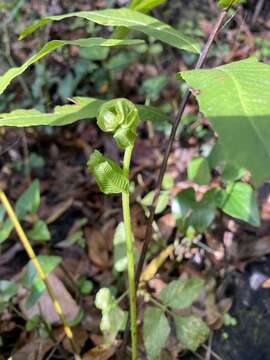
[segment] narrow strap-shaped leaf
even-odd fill
[[[57,106],[53,113],[43,113],[33,109],[27,110],[20,109],[7,113],[0,114],[0,126],[11,126],[22,127],[48,125],[51,126],[61,126],[73,123],[82,119],[88,119],[96,117],[102,104],[104,104],[105,100],[83,97],[74,97],[75,104],[69,105]],[[141,121],[167,121],[168,117],[161,111],[158,108],[141,105],[137,105]]]
[[[95,150],[92,154],[87,164],[90,172],[94,176],[99,187],[102,192],[106,194],[117,193],[128,193],[129,189],[129,182],[127,177],[123,173],[122,169],[113,161],[102,155],[99,151]]]
[[[4,93],[3,92],[13,79],[24,72],[26,70],[33,64],[48,54],[57,49],[66,45],[76,45],[82,47],[94,47],[98,46],[105,47],[110,47],[122,45],[137,45],[142,43],[142,40],[126,40],[114,39],[92,38],[85,38],[87,39],[67,40],[53,40],[44,45],[40,51],[29,59],[21,66],[10,69],[0,77],[0,94]]]
[[[168,25],[150,16],[141,13],[137,11],[126,8],[122,8],[120,9],[109,9],[94,11],[82,11],[63,15],[49,16],[36,22],[22,31],[21,38],[23,38],[34,31],[38,28],[47,24],[53,21],[57,21],[74,16],[86,19],[105,26],[123,26],[133,30],[139,31],[144,33],[177,48],[198,54],[200,50],[199,42],[185,35]]]

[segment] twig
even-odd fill
[[[190,98],[191,94],[190,90],[187,90],[183,98],[178,112],[174,121],[173,125],[167,145],[165,153],[162,164],[160,169],[155,191],[154,199],[150,208],[150,213],[147,222],[146,232],[145,234],[143,247],[138,264],[136,271],[136,288],[138,289],[139,282],[143,267],[146,256],[152,237],[152,224],[154,220],[154,217],[157,204],[157,200],[160,194],[161,186],[166,170],[168,161],[172,148],[175,136],[181,121],[182,116]],[[210,34],[208,39],[202,51],[196,64],[195,69],[201,69],[207,57],[210,49],[223,23],[228,11],[231,6],[227,8],[222,10],[220,13],[216,23]],[[129,329],[127,325],[125,333],[123,344],[120,353],[120,358],[123,358],[123,352],[126,347],[129,334]]]
[[[62,307],[59,302],[52,287],[51,286],[45,273],[31,245],[9,201],[4,192],[0,189],[0,199],[7,212],[8,215],[15,228],[19,238],[21,241],[29,257],[32,261],[39,276],[44,283],[54,306],[56,312],[59,316],[63,324],[65,333],[69,340],[73,351],[77,360],[81,359],[79,355],[73,333],[65,317]]]

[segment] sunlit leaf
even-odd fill
[[[124,175],[122,170],[117,163],[109,159],[102,155],[99,151],[95,150],[91,155],[87,165],[91,174],[94,176],[101,191],[106,194],[117,193],[129,193],[129,183],[128,178]]]
[[[214,129],[218,134],[220,144],[223,148],[225,159],[239,168],[243,168],[247,169],[251,172],[254,182],[258,187],[266,178],[270,176],[270,144],[269,140],[270,136],[270,128],[269,124],[270,118],[270,94],[269,90],[270,84],[270,65],[259,62],[253,58],[249,59],[236,62],[215,68],[206,70],[197,70],[182,72],[181,75],[193,89],[196,89],[195,94],[199,103],[200,109],[209,119]]]
[[[74,104],[71,105],[57,106],[53,113],[42,113],[39,111],[34,109],[28,110],[21,109],[13,111],[9,113],[4,113],[0,114],[0,126],[11,126],[22,127],[46,125],[55,126],[61,126],[73,123],[79,120],[95,118],[97,115],[101,106],[105,103],[105,100],[85,97],[74,97]],[[168,117],[160,110],[154,107],[141,105],[137,105],[139,116],[142,121],[167,121]]]
[[[107,26],[123,26],[133,30],[139,31],[144,33],[177,48],[186,50],[195,53],[199,53],[200,47],[197,41],[185,35],[166,24],[152,17],[127,8],[121,8],[119,9],[109,9],[94,11],[82,11],[63,15],[49,16],[39,20],[22,31],[21,38],[23,38],[33,32],[38,28],[47,24],[53,21],[57,21],[72,17],[80,17],[99,24]]]
[[[253,188],[249,184],[241,182],[236,182],[236,183],[229,185],[224,193],[224,202],[221,208],[223,211],[229,215],[247,222],[255,226],[260,226],[260,216],[255,194]]]

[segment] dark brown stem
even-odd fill
[[[171,152],[175,136],[181,121],[183,114],[188,102],[191,95],[190,90],[187,90],[184,96],[180,105],[179,110],[174,120],[173,125],[168,142],[162,163],[159,173],[158,179],[155,188],[155,195],[152,204],[150,208],[150,214],[147,221],[146,233],[145,234],[143,247],[137,267],[136,272],[136,289],[138,288],[139,282],[146,256],[152,237],[152,225],[154,218],[157,202],[161,190],[161,186],[166,170],[169,156]],[[205,45],[204,46],[202,51],[196,64],[195,69],[199,69],[203,66],[208,55],[210,49],[219,31],[228,12],[229,8],[222,10],[212,31]],[[127,342],[129,335],[129,328],[127,325],[124,337],[124,339],[120,353],[120,358],[122,359],[123,352],[126,348]]]
[[[138,287],[140,277],[148,248],[151,241],[152,235],[152,225],[154,218],[157,201],[160,194],[161,189],[161,185],[166,171],[168,160],[170,154],[172,149],[174,139],[182,118],[185,109],[191,95],[190,90],[187,90],[183,98],[177,115],[174,122],[170,135],[160,170],[157,182],[155,191],[155,195],[150,210],[150,214],[148,219],[144,243],[140,258],[138,264],[136,272],[136,286]],[[199,69],[203,66],[205,61],[207,57],[211,46],[217,34],[221,27],[226,16],[228,10],[223,10],[220,14],[216,23],[206,43],[196,64],[195,69]]]

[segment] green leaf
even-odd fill
[[[134,10],[144,13],[146,13],[162,4],[163,4],[167,1],[165,0],[133,0],[131,3],[131,8]]]
[[[117,304],[115,298],[111,293],[110,288],[101,288],[98,292],[96,296],[95,303],[96,307],[102,311],[102,317],[100,325],[100,329],[104,334],[108,342],[111,343],[113,342],[118,332],[124,330],[126,325],[127,317],[127,313],[122,310]]]
[[[201,157],[194,157],[190,163],[189,164],[187,170],[189,180],[191,180],[200,185],[208,184],[211,180],[211,175],[208,162],[206,158],[199,156]]]
[[[178,226],[182,232],[185,232],[189,226],[193,227],[199,232],[204,232],[214,219],[217,208],[221,200],[221,189],[212,189],[205,193],[204,197],[201,201],[197,202],[195,196],[195,192],[193,188],[189,188],[182,191],[173,199],[172,204],[172,213],[177,222]]]
[[[48,54],[52,52],[57,49],[66,45],[75,45],[88,48],[93,47],[101,46],[102,47],[110,47],[122,45],[137,45],[143,42],[140,40],[126,40],[114,39],[92,38],[85,38],[87,39],[67,40],[53,40],[44,45],[41,50],[26,61],[23,65],[9,69],[6,73],[0,76],[0,94],[2,94],[7,87],[14,78],[22,74],[26,70],[33,64]]]
[[[81,294],[86,295],[90,294],[94,286],[92,281],[88,280],[86,276],[81,276],[78,283],[78,287]]]
[[[17,292],[17,285],[13,282],[6,280],[0,280],[0,303],[7,303]]]
[[[102,288],[97,292],[95,300],[95,305],[98,309],[102,310],[106,310],[109,307],[113,300],[113,298],[112,296],[109,288]]]
[[[255,226],[260,226],[260,216],[257,203],[255,194],[253,189],[248,183],[237,182],[228,186],[224,195],[224,201],[221,208],[225,213],[229,215],[247,222]]]
[[[165,210],[169,203],[170,198],[169,197],[169,193],[167,190],[163,190],[162,192],[161,190],[159,197],[157,201],[157,205],[156,207],[155,214],[159,214],[163,212]],[[155,191],[151,191],[141,200],[141,204],[146,207],[151,206],[154,199]]]
[[[226,8],[232,5],[237,4],[243,3],[246,0],[219,0],[218,5],[222,8]]]
[[[37,220],[34,224],[33,228],[29,231],[28,232],[28,236],[29,236],[31,240],[42,241],[47,241],[51,239],[51,236],[46,223],[42,220]]]
[[[40,315],[36,314],[27,321],[25,326],[25,330],[28,332],[30,332],[38,328],[40,325],[42,319],[41,319]]]
[[[39,181],[35,179],[29,187],[19,198],[16,203],[15,210],[18,219],[23,219],[27,213],[34,214],[36,213],[39,207],[40,203],[40,196]]]
[[[13,229],[13,225],[9,218],[5,220],[5,221],[1,223],[0,230],[0,244],[1,244],[6,240],[8,239]]]
[[[253,58],[246,60],[235,62],[209,70],[197,70],[182,72],[181,75],[195,91],[201,111],[208,117],[214,129],[219,134],[219,141],[223,149],[226,160],[231,163],[239,167],[248,169],[252,174],[254,182],[258,187],[270,174],[270,169],[269,165],[270,159],[270,128],[269,124],[270,110],[269,104],[270,100],[269,83],[270,85],[270,65],[259,62]]]
[[[202,279],[193,277],[195,278],[175,280],[171,282],[164,288],[162,290],[160,294],[160,299],[164,305],[170,307],[174,309],[183,309],[191,306],[194,301],[197,300],[203,288],[204,283]]]
[[[95,178],[98,185],[101,191],[106,194],[117,193],[129,193],[129,182],[127,177],[123,173],[122,169],[113,161],[109,159],[102,155],[99,151],[95,150],[91,155],[89,160],[87,164],[90,172]]]
[[[127,268],[127,263],[126,246],[126,242],[124,224],[123,222],[120,222],[117,227],[114,234],[113,242],[114,268],[117,272],[122,272],[126,270]]]
[[[75,97],[74,100],[75,103],[71,105],[57,106],[53,113],[42,113],[34,109],[28,110],[21,109],[19,110],[15,110],[9,113],[4,113],[0,114],[0,126],[14,126],[18,127],[37,126],[45,125],[56,126],[62,126],[73,123],[79,120],[93,118],[97,117],[100,107],[107,101],[99,99],[84,97]],[[167,121],[169,117],[156,107],[137,105],[140,119],[146,121]]]
[[[204,343],[210,335],[210,331],[208,327],[201,318],[192,315],[190,316],[175,316],[174,321],[175,319],[176,331],[177,337],[186,348],[194,352],[196,351],[198,347]]]
[[[168,321],[164,313],[161,309],[153,307],[147,307],[144,313],[143,332],[144,343],[149,360],[150,359],[155,359],[159,356],[162,349],[165,345],[167,340],[170,333],[170,326]]]
[[[106,102],[100,107],[99,112],[97,118],[97,123],[101,130],[105,132],[112,132],[117,144],[120,148],[124,149],[134,144],[135,140],[137,136],[137,127],[140,121],[137,108],[132,102],[127,99],[123,98],[118,98]]]
[[[170,26],[152,17],[127,8],[123,8],[119,9],[109,9],[94,11],[84,11],[67,14],[65,15],[49,16],[36,22],[22,31],[20,38],[23,38],[33,32],[38,28],[47,24],[53,21],[57,21],[71,17],[78,17],[83,18],[101,25],[110,26],[123,26],[132,30],[139,31],[155,38],[177,48],[196,53],[200,53],[200,47],[197,41],[181,33]]]
[[[169,174],[165,174],[163,179],[161,187],[165,190],[169,190],[173,188],[174,184],[174,180],[173,176]]]
[[[26,288],[31,290],[30,294],[26,301],[26,307],[30,309],[42,294],[46,287],[43,281],[42,281],[37,273],[32,261],[29,261],[26,267],[26,270],[22,278],[22,283]],[[47,275],[60,263],[62,259],[58,256],[53,256],[41,255],[37,257],[37,258],[40,263],[43,270],[46,275]]]

